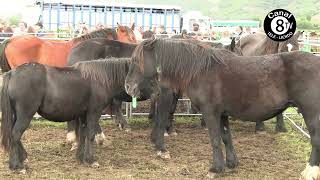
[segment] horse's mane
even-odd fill
[[[115,86],[117,87],[124,84],[128,69],[128,66],[129,58],[109,58],[105,59],[101,59],[92,61],[85,61],[79,62],[73,65],[74,68],[80,71],[81,75],[84,79],[88,79],[92,80],[97,81],[108,88]]]
[[[153,57],[155,57],[155,63],[160,66],[161,70],[161,79],[164,80],[174,81],[174,78],[178,80],[176,83],[177,88],[183,88],[193,79],[197,77],[202,74],[212,70],[213,65],[218,64],[224,64],[223,60],[226,53],[234,56],[234,54],[226,50],[218,49],[207,48],[200,44],[196,43],[193,41],[185,41],[169,39],[150,39],[144,41],[138,45],[134,52],[132,56],[132,61],[138,63],[142,73],[144,70],[144,64],[143,49],[153,49]]]
[[[73,39],[73,42],[78,43],[76,42],[81,42],[89,39],[96,38],[107,38],[109,34],[110,35],[112,36],[114,40],[117,40],[117,33],[115,29],[111,28],[106,28],[98,30],[97,30],[81,36]]]

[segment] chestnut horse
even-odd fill
[[[72,48],[81,42],[88,39],[101,37],[112,40],[117,40],[123,42],[127,42],[136,43],[136,39],[132,29],[126,26],[122,26],[118,24],[118,26],[116,29],[112,29],[108,28],[91,32],[91,33],[73,39],[68,41],[62,41],[42,39],[31,35],[17,36],[3,42],[0,48],[0,65],[2,72],[6,72],[10,70],[10,69],[14,69],[18,66],[26,63],[35,62],[46,65],[58,67],[62,67],[66,66],[67,62],[67,58]]]

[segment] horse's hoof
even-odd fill
[[[165,137],[169,137],[169,136],[168,132],[165,132],[164,135]]]
[[[106,137],[102,131],[100,134],[96,134],[95,139],[96,143],[99,145],[103,145],[103,143],[106,138]]]
[[[99,168],[100,166],[98,162],[93,162],[91,165],[92,168]]]
[[[74,141],[75,143],[76,137],[75,131],[70,131],[72,132],[68,132],[66,137],[66,141],[68,144],[72,144]]]
[[[285,133],[289,131],[284,127],[280,128],[276,128],[276,132],[281,133]]]
[[[266,131],[262,131],[258,130],[260,131],[256,131],[256,134],[263,135],[267,134]]]
[[[125,132],[131,132],[131,128],[127,128],[126,127]]]
[[[74,151],[74,150],[78,149],[78,143],[73,143],[71,148],[70,151]]]
[[[120,124],[118,124],[119,131],[120,129],[122,132],[123,128],[121,124]]]
[[[206,179],[213,179],[218,175],[216,173],[210,172],[206,175]]]
[[[161,152],[163,151],[158,151],[157,154],[157,156],[161,158],[161,159],[165,159],[166,160],[171,159],[171,156],[169,151]]]
[[[27,172],[28,171],[24,168],[20,170],[18,170],[19,175],[20,174],[21,174],[25,175]]]
[[[320,180],[320,170],[319,166],[311,166],[308,164],[304,170],[305,171],[301,172],[301,175],[300,180]]]
[[[24,163],[28,163],[29,161],[27,157],[24,161]]]
[[[170,133],[170,135],[177,136],[179,134],[177,132],[174,132]]]

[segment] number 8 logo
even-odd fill
[[[289,21],[284,17],[280,16],[279,16],[275,18],[271,21],[271,29],[275,34],[280,35],[287,33],[289,29],[290,25]]]

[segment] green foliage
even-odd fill
[[[320,0],[230,0],[226,1],[220,0],[201,0],[203,1],[195,0],[182,1],[178,0],[163,0],[159,1],[143,0],[130,0],[128,1],[134,3],[157,4],[176,5],[181,6],[184,12],[193,10],[200,11],[204,14],[219,20],[242,19],[261,20],[263,21],[268,12],[274,9],[280,8],[288,10],[294,14],[296,19],[299,19],[299,23],[303,26],[298,25],[298,29],[305,28],[315,28],[314,24],[318,24],[320,23],[310,21],[313,16],[320,12]],[[310,23],[304,22],[309,21]]]
[[[8,18],[8,20],[7,20],[10,26],[13,25],[19,26],[18,25],[22,18],[21,14],[17,14],[19,15],[15,15]]]

